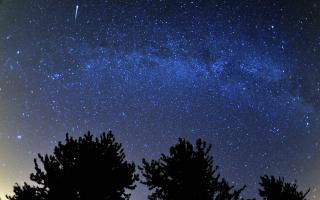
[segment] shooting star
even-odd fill
[[[77,19],[78,15],[79,5],[76,5],[75,12],[75,22]]]

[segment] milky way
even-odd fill
[[[79,136],[89,130],[96,134],[112,129],[119,141],[123,143],[128,158],[139,164],[143,157],[154,158],[162,152],[167,152],[168,147],[176,142],[178,137],[185,137],[193,141],[200,137],[213,144],[213,151],[216,163],[220,166],[220,172],[231,182],[239,186],[248,185],[245,195],[255,198],[260,175],[267,174],[284,176],[290,181],[297,179],[302,188],[312,187],[311,198],[317,198],[320,183],[317,170],[320,166],[319,126],[320,92],[320,2],[315,0],[287,1],[173,1],[137,1],[33,0],[24,1],[12,0],[2,0],[0,6],[0,195],[11,192],[13,183],[26,181],[33,165],[32,160],[38,152],[50,152],[57,141],[62,140],[66,132]],[[145,199],[148,193],[140,184],[132,199]]]

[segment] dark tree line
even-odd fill
[[[213,163],[213,158],[210,154],[211,146],[207,146],[205,142],[199,139],[197,141],[195,146],[183,139],[179,139],[179,143],[170,148],[170,152],[168,156],[163,154],[161,156],[158,160],[152,160],[150,163],[143,159],[143,166],[140,168],[145,179],[142,183],[147,185],[153,192],[149,197],[150,200],[171,200],[182,199],[186,200],[199,199],[206,200],[217,199],[234,200],[239,199],[240,194],[244,187],[234,191],[234,187],[229,185],[225,179],[220,179],[220,176],[217,172],[217,168]]]
[[[94,138],[92,134],[88,133],[83,136],[75,139],[66,134],[65,143],[59,142],[52,155],[38,155],[38,159],[34,160],[35,168],[35,172],[30,175],[32,185],[25,183],[22,186],[17,184],[13,187],[14,194],[6,198],[10,200],[126,200],[130,199],[130,195],[127,191],[135,189],[135,184],[139,179],[134,163],[127,162],[122,145],[116,142],[114,137],[110,131],[108,134],[103,133],[100,137]],[[143,177],[139,181],[148,187],[151,193],[148,198],[151,200],[238,200],[242,199],[241,194],[245,187],[237,188],[230,184],[218,173],[218,169],[210,153],[211,145],[207,145],[205,141],[198,139],[195,145],[184,139],[179,139],[178,143],[171,147],[168,155],[162,154],[159,159],[148,161],[143,159],[142,164],[139,168]],[[305,200],[309,190],[305,192],[299,191],[296,183],[286,183],[283,178],[277,178],[273,176],[261,176],[259,194],[263,200]]]
[[[41,165],[40,167],[37,160],[34,161],[35,165],[35,173],[30,174],[30,178],[37,186],[30,186],[25,183],[22,187],[17,184],[14,188],[14,196],[8,197],[9,200],[21,200],[25,199],[44,200],[73,200],[78,199],[91,200],[95,199],[118,200],[122,200],[129,199],[130,195],[126,193],[126,189],[135,189],[134,183],[138,180],[138,176],[135,172],[135,165],[126,161],[122,146],[116,142],[114,137],[111,133],[103,134],[98,138],[95,138],[89,133],[78,139],[66,136],[65,144],[59,143],[54,149],[53,155],[37,155]]]

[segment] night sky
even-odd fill
[[[200,137],[213,144],[213,155],[222,175],[231,183],[240,186],[248,184],[244,197],[256,197],[259,177],[265,174],[284,176],[288,181],[298,180],[301,189],[311,187],[310,198],[320,199],[320,191],[320,0],[277,1],[253,0],[211,0],[178,1],[170,0],[1,0],[0,5],[0,196],[11,192],[14,183],[26,181],[33,170],[33,160],[38,152],[45,153],[51,152],[57,141],[63,140],[66,132],[78,137],[90,130],[96,135],[111,129],[116,137],[124,146],[128,159],[140,164],[142,158],[156,158],[163,152],[168,152],[168,147],[176,143],[178,137],[184,137],[193,141]],[[133,196],[133,200],[146,199],[148,191],[139,185]]]

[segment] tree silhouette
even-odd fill
[[[276,178],[273,176],[270,177],[265,175],[265,176],[260,177],[261,181],[260,183],[261,189],[259,189],[259,193],[263,200],[306,200],[306,197],[310,190],[305,191],[307,192],[298,191],[298,187],[296,183],[286,183],[283,178]]]
[[[32,187],[26,184],[22,187],[17,184],[14,188],[14,196],[7,198],[10,200],[36,200],[40,199],[49,200],[74,200],[78,199],[85,200],[99,199],[104,200],[122,200],[129,199],[130,195],[126,193],[126,190],[135,188],[134,182],[139,179],[135,172],[135,165],[126,161],[122,146],[116,142],[114,137],[110,131],[108,134],[103,133],[99,138],[93,139],[93,135],[89,132],[79,139],[75,139],[66,134],[65,144],[59,143],[54,149],[53,155],[38,155],[41,165],[40,167],[36,158],[35,161],[35,173],[31,174],[30,179],[36,183],[37,187]]]
[[[150,200],[176,200],[180,199],[187,200],[235,200],[240,199],[240,194],[244,188],[244,187],[238,190],[234,190],[234,187],[229,185],[225,179],[220,179],[220,175],[217,172],[217,167],[213,165],[213,157],[209,154],[211,149],[211,145],[207,146],[207,143],[198,138],[195,147],[189,142],[184,139],[179,139],[178,143],[170,148],[169,156],[162,154],[158,160],[154,160],[147,162],[144,158],[142,167],[139,167],[146,180],[141,182],[147,186],[153,192],[149,197]]]
[[[22,187],[16,184],[13,190],[15,195],[13,197],[7,196],[6,197],[10,200],[42,200],[43,198],[43,192],[42,194],[41,188],[33,186],[27,185],[29,184],[24,183],[24,184]]]

